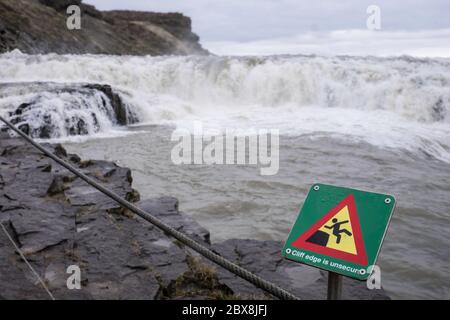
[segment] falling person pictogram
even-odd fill
[[[341,240],[341,233],[343,233],[349,236],[352,236],[352,233],[346,229],[340,229],[341,225],[345,224],[349,222],[349,220],[338,222],[338,219],[334,218],[332,219],[333,225],[329,226],[325,225],[324,227],[331,230],[332,229],[333,230],[333,234],[336,238],[336,243],[339,244]]]
[[[324,214],[319,214],[316,210],[312,211],[316,221],[312,225],[308,222],[308,227],[303,230],[291,244],[293,247],[305,250],[332,258],[367,266],[367,256],[354,196],[350,194]]]

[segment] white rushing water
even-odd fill
[[[81,55],[24,55],[17,51],[0,55],[0,114],[8,116],[23,103],[33,103],[35,107],[25,120],[39,125],[50,113],[57,140],[70,141],[64,146],[86,159],[101,159],[117,161],[133,170],[133,186],[138,189],[143,199],[164,195],[176,196],[180,201],[180,208],[210,230],[213,239],[246,238],[283,241],[297,215],[298,207],[312,183],[319,182],[390,193],[396,195],[397,207],[379,261],[383,274],[383,287],[395,298],[441,298],[450,296],[450,286],[448,278],[449,191],[450,167],[450,59],[293,56],[253,57],[148,57]],[[280,171],[274,176],[260,176],[253,166],[175,165],[170,158],[173,141],[169,140],[175,126],[191,127],[194,120],[202,120],[205,128],[260,128],[280,130]],[[139,127],[120,128],[111,116],[111,108],[102,92],[85,92],[82,83],[109,84],[139,119]],[[87,136],[68,137],[67,126],[76,128],[81,118],[86,124]],[[17,83],[33,82],[29,87]]]
[[[0,82],[25,82],[46,81],[66,83],[79,82],[110,84],[119,94],[123,100],[133,108],[142,123],[188,125],[194,120],[203,120],[206,125],[218,128],[231,127],[258,127],[279,129],[283,135],[316,134],[357,142],[363,141],[382,148],[396,149],[425,154],[450,163],[450,59],[436,59],[353,57],[285,56],[267,57],[155,57],[76,55],[27,55],[14,51],[0,56]],[[40,96],[42,108],[53,108],[60,118],[64,118],[67,103],[76,98],[62,95]],[[27,94],[0,96],[0,112],[13,109],[28,99]],[[98,131],[105,136],[117,133],[111,121],[102,116],[103,122]],[[99,97],[93,96],[94,101],[80,103],[86,110],[77,112],[90,112],[99,113]]]

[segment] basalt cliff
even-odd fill
[[[209,53],[201,47],[198,36],[192,32],[191,19],[180,13],[166,13],[123,11],[99,11],[94,6],[85,4],[80,0],[0,0],[0,53],[11,51],[17,49],[24,53],[35,54],[55,53],[60,54],[88,54],[137,55],[161,55],[174,54],[178,55],[199,54]],[[80,9],[80,29],[69,30],[67,26],[67,19],[71,16],[71,12],[67,13],[67,8],[71,5],[77,5]]]

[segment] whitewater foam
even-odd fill
[[[364,141],[380,147],[406,150],[425,153],[443,161],[450,161],[450,59],[418,59],[409,57],[391,58],[359,57],[282,56],[266,57],[179,57],[175,56],[155,57],[84,55],[26,55],[15,52],[0,55],[0,82],[47,81],[69,83],[79,82],[109,84],[120,93],[121,98],[133,108],[142,123],[186,125],[194,120],[203,120],[207,126],[223,128],[230,126],[277,128],[283,134],[296,135],[307,134],[312,135],[323,134],[350,141]],[[5,102],[8,97],[1,97],[0,109],[11,102]]]

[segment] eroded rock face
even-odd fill
[[[272,298],[263,291],[208,261],[139,217],[123,209],[110,199],[78,178],[69,171],[59,166],[19,139],[11,139],[0,132],[0,221],[40,275],[45,280],[56,299],[179,299]],[[138,193],[132,187],[131,171],[106,161],[83,161],[76,155],[67,154],[62,146],[46,144],[47,148],[121,196],[154,215],[176,229],[184,232],[230,260],[306,299],[324,299],[326,295],[326,275],[318,270],[282,259],[280,252],[282,244],[276,241],[230,240],[220,243],[210,244],[209,232],[188,216],[179,212],[176,198],[165,197],[140,201]],[[46,293],[17,254],[4,232],[0,229],[0,291],[3,299],[48,299]],[[351,299],[371,299],[388,298],[383,291],[369,291],[363,282],[353,281],[346,279],[344,283],[344,297]],[[66,271],[69,265],[78,265],[81,270],[82,290],[69,290],[66,285],[68,275]]]
[[[123,210],[109,198],[92,188],[65,169],[50,161],[19,140],[1,138],[0,143],[0,158],[2,183],[0,189],[0,221],[9,228],[21,249],[48,284],[51,291],[59,299],[83,298],[88,299],[156,299],[163,288],[187,270],[186,253],[158,230]],[[25,298],[46,298],[44,291],[34,284],[35,280],[4,237],[0,237],[0,257],[2,269],[0,273],[0,290],[6,299]],[[132,189],[130,170],[105,161],[79,161],[71,155],[64,155],[59,146],[58,154],[126,199],[137,201],[136,192]],[[69,265],[79,265],[82,271],[83,290],[68,290],[66,286],[66,270]],[[54,146],[46,145],[50,149],[56,150]],[[11,282],[11,272],[14,276]]]
[[[114,118],[119,125],[123,125],[132,124],[138,122],[138,119],[135,113],[125,104],[117,93],[113,90],[111,86],[107,85],[95,84],[88,84],[81,87],[104,93],[112,107],[114,112]]]
[[[128,30],[133,30],[143,39],[148,38],[148,42],[153,40],[149,37],[149,32],[158,35],[162,38],[166,39],[166,44],[160,44],[167,47],[166,50],[170,50],[170,45],[178,52],[191,52],[203,54],[208,52],[203,49],[199,43],[199,36],[192,32],[192,26],[191,19],[180,13],[168,13],[146,12],[117,10],[102,12],[102,18],[110,23]]]
[[[17,106],[9,106],[9,120],[25,133],[35,138],[56,138],[68,136],[93,134],[114,125],[126,125],[138,122],[138,118],[132,107],[123,102],[120,96],[109,85],[97,84],[68,84],[40,82],[36,83],[6,83],[0,84],[0,97],[6,97],[10,96],[23,97],[23,101]]]
[[[39,0],[39,2],[49,7],[51,7],[58,11],[65,11],[68,6],[73,5],[81,5],[82,0]]]
[[[45,53],[76,54],[91,53],[95,54],[134,55],[194,54],[207,54],[198,41],[198,37],[191,32],[190,19],[180,14],[167,14],[147,13],[154,18],[143,21],[136,20],[133,12],[119,12],[119,16],[102,12],[91,5],[84,4],[79,0],[41,0],[37,1],[21,0],[0,0],[0,53],[18,49],[25,53],[36,54]],[[66,25],[67,14],[65,9],[72,4],[79,5],[81,9],[81,30],[69,30]]]

